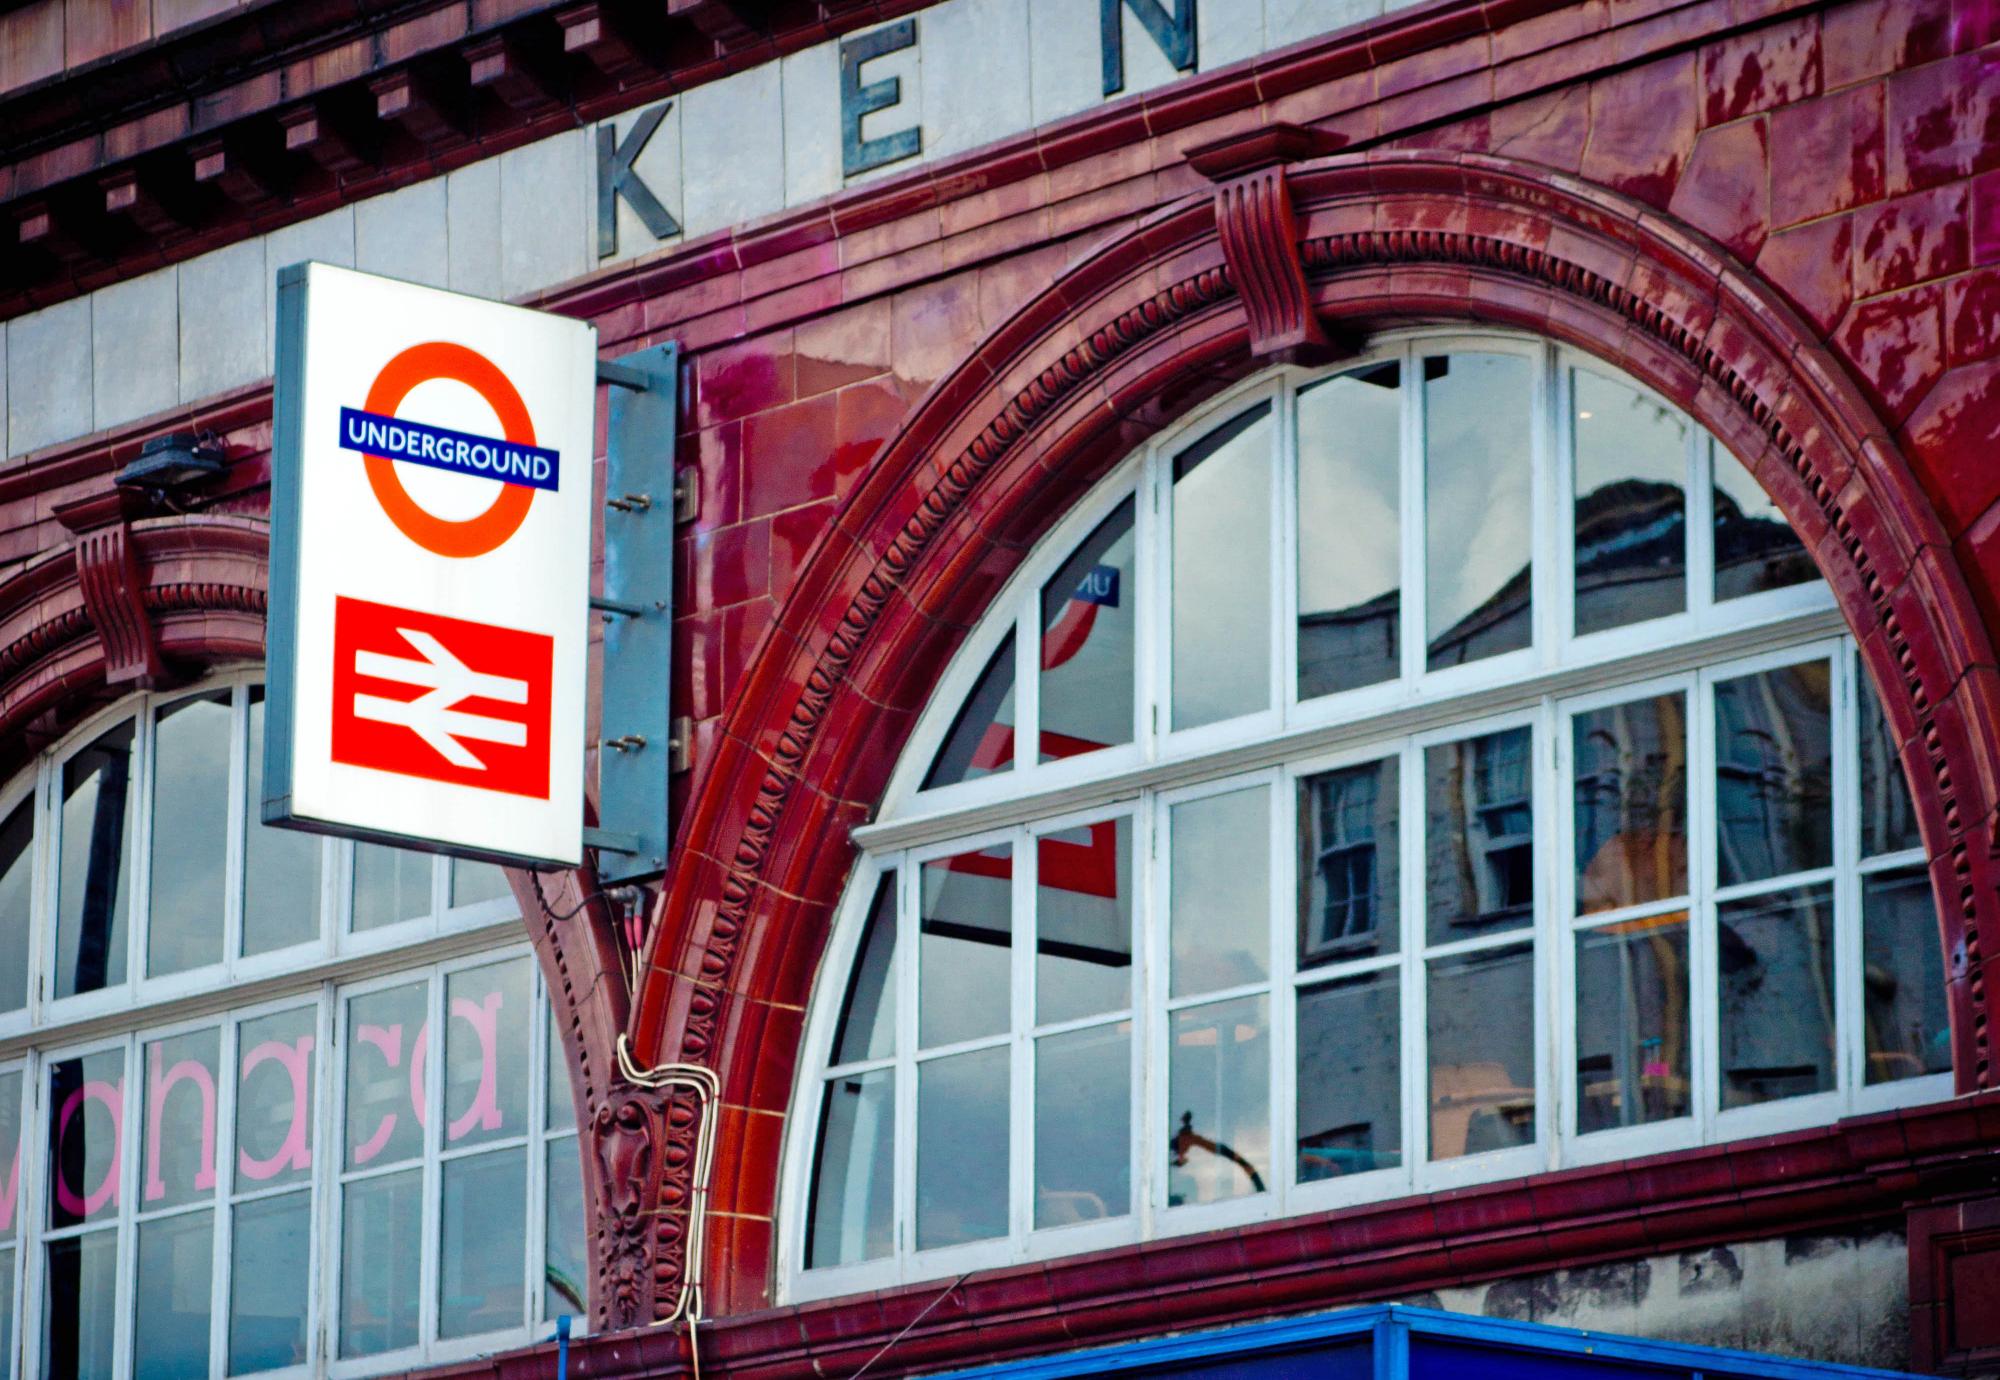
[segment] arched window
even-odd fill
[[[0,798],[0,1378],[368,1374],[523,1344],[557,1313],[584,1313],[581,1174],[567,1077],[535,961],[500,869],[266,828],[260,823],[263,687],[247,671],[121,703],[46,752]]]
[[[1949,1054],[1935,910],[1897,754],[1827,588],[1755,478],[1682,412],[1596,360],[1520,336],[1413,334],[1330,371],[1273,373],[1230,392],[1135,454],[1049,536],[967,641],[920,723],[863,847],[813,1004],[788,1156],[782,1288],[807,1298],[1822,1122],[1852,1111],[1948,1095]]]

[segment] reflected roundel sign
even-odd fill
[[[449,558],[472,558],[488,554],[506,543],[521,528],[536,494],[532,487],[501,481],[499,493],[485,511],[464,520],[442,518],[421,506],[406,490],[391,459],[377,454],[364,455],[367,482],[381,508],[398,530],[425,550]],[[467,346],[433,340],[408,347],[389,360],[370,386],[365,403],[367,412],[391,417],[409,393],[422,383],[449,379],[471,388],[494,411],[506,442],[533,447],[536,436],[525,404],[514,385],[488,358]]]

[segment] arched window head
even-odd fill
[[[781,1287],[809,1298],[1781,1129],[1948,1093],[1949,1054],[1935,915],[1895,745],[1815,565],[1753,476],[1689,416],[1601,361],[1518,335],[1410,334],[1330,371],[1268,374],[1208,404],[1134,454],[1047,537],[961,649],[910,740],[856,868],[814,1001],[787,1159]]]

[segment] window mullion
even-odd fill
[[[1856,656],[1844,640],[1832,654],[1830,676],[1832,751],[1831,755],[1833,828],[1834,982],[1835,1083],[1843,1111],[1852,1111],[1856,1095],[1865,1082],[1865,1030],[1862,977],[1863,952],[1861,886],[1858,865],[1860,845],[1858,745],[1859,735],[1858,697],[1855,692]]]
[[[226,812],[224,864],[222,960],[226,968],[233,969],[242,952],[248,843],[247,832],[252,815],[248,795],[248,686],[240,683],[231,690],[231,713],[229,789]]]
[[[1268,1079],[1271,1157],[1267,1195],[1277,1213],[1287,1210],[1297,1158],[1297,1063],[1295,1055],[1296,995],[1293,984],[1295,951],[1286,917],[1296,915],[1295,839],[1297,812],[1292,806],[1295,783],[1287,772],[1274,773],[1267,788],[1270,799],[1267,923],[1269,938],[1267,998],[1270,1035]]]
[[[308,1363],[323,1375],[332,1360],[335,1345],[328,1320],[337,1316],[332,1291],[337,1285],[336,1252],[339,1234],[339,1172],[344,1151],[338,1126],[345,1109],[344,1072],[341,1064],[343,1016],[334,984],[320,983],[316,1005],[313,1095],[312,1166],[308,1181],[312,1199],[309,1205],[308,1296]]]
[[[216,1183],[212,1193],[210,1341],[210,1377],[220,1380],[227,1374],[227,1320],[229,1292],[233,1270],[232,1252],[234,1216],[230,1203],[236,1160],[236,1105],[241,1061],[240,1040],[241,1026],[238,1020],[225,1020],[219,1032],[219,1061],[214,1140],[216,1157]]]
[[[1689,824],[1690,1010],[1693,1017],[1692,1063],[1693,1101],[1699,1140],[1705,1143],[1713,1138],[1720,1106],[1719,1068],[1718,919],[1714,898],[1717,883],[1715,734],[1713,676],[1702,671],[1689,679]]]
[[[1009,1149],[1009,1214],[1012,1254],[1018,1259],[1032,1230],[1034,1179],[1033,1151],[1034,1095],[1035,956],[1038,937],[1034,920],[1038,851],[1035,840],[1023,826],[1012,837],[1014,860],[1010,884],[1011,930],[1011,1023]]]
[[[535,1332],[542,1321],[543,1290],[540,1286],[546,1258],[547,1195],[547,1124],[548,1061],[552,1013],[539,962],[530,967],[531,1008],[527,1067],[528,1085],[525,1119],[526,1180],[528,1205],[524,1236],[526,1250],[523,1264],[524,1320]],[[706,1109],[705,1115],[720,1115],[714,1107]]]
[[[149,981],[148,956],[151,916],[152,832],[157,703],[150,695],[137,715],[132,753],[134,762],[127,811],[129,831],[123,842],[131,880],[127,903],[127,938],[128,952],[124,983],[128,993],[138,993]],[[106,983],[105,990],[111,990],[119,984]]]
[[[895,1096],[895,1261],[899,1280],[915,1243],[916,1116],[916,1044],[918,1031],[919,969],[919,942],[917,869],[907,851],[896,856],[897,911],[896,980],[898,985]]]
[[[129,1377],[132,1373],[132,1354],[135,1344],[137,1229],[135,1222],[144,1150],[144,1068],[140,1055],[143,1047],[136,1032],[124,1037],[123,1119],[119,1139],[122,1145],[115,1224],[109,1228],[117,1233],[113,1367],[114,1377]],[[79,1107],[79,1117],[87,1113],[87,1105]]]
[[[1428,1155],[1428,1057],[1426,1023],[1426,970],[1424,958],[1424,905],[1422,752],[1406,742],[1398,754],[1399,833],[1398,852],[1403,997],[1402,1004],[1402,1074],[1404,1113],[1404,1180],[1408,1187],[1422,1182]]]
[[[427,985],[429,1037],[425,1041],[424,1098],[427,1114],[424,1127],[421,1201],[423,1220],[418,1349],[427,1355],[437,1336],[439,1324],[437,1300],[441,1275],[441,1162],[445,1114],[442,1095],[448,1013],[448,973],[434,970]]]
[[[1402,591],[1399,610],[1400,670],[1402,681],[1413,684],[1423,675],[1426,666],[1427,588],[1426,552],[1427,494],[1425,479],[1425,423],[1419,347],[1412,341],[1401,348],[1402,410],[1402,456],[1399,512]]]
[[[1556,880],[1566,869],[1557,819],[1564,803],[1557,745],[1559,717],[1552,699],[1544,699],[1537,709],[1530,731],[1530,766],[1532,834],[1535,965],[1535,1035],[1537,1077],[1536,1124],[1546,1166],[1552,1170],[1562,1167],[1565,1147],[1561,1129],[1571,1099],[1565,1083],[1560,1026],[1567,1006],[1564,999],[1569,918],[1559,903],[1563,893]]]

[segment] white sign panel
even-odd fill
[[[273,463],[269,672],[263,814],[265,822],[503,861],[573,864],[580,861],[596,355],[595,329],[578,321],[315,263],[285,268],[278,277],[278,356]]]

